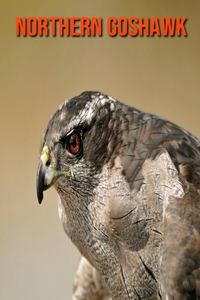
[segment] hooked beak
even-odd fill
[[[53,174],[53,172],[46,167],[44,165],[42,161],[40,161],[37,172],[37,177],[36,181],[37,189],[37,196],[39,204],[41,204],[43,199],[43,191],[44,191],[51,187],[56,180],[56,179]]]
[[[41,204],[43,199],[43,191],[47,190],[48,189],[55,183],[59,176],[64,175],[69,175],[70,172],[68,171],[63,171],[53,170],[51,163],[51,160],[47,146],[44,146],[41,156],[40,161],[37,172],[36,182],[37,190],[37,196],[39,204]]]

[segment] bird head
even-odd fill
[[[117,101],[108,96],[98,92],[86,92],[65,102],[52,117],[47,127],[43,137],[41,155],[37,175],[37,194],[39,203],[41,203],[43,198],[43,192],[53,185],[57,190],[59,194],[63,191],[68,191],[68,193],[75,193],[82,188],[84,189],[89,185],[91,190],[92,189],[102,168],[110,160],[117,143],[118,131],[114,129],[115,123],[114,121],[116,117],[114,113]]]

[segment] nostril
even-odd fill
[[[51,163],[50,158],[48,161],[47,159],[45,166],[48,167],[49,167]]]

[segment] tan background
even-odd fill
[[[1,78],[0,105],[1,168],[0,177],[1,186],[0,201],[0,300],[36,299],[41,300],[70,299],[74,274],[79,256],[78,252],[64,233],[60,224],[57,211],[57,195],[53,189],[46,192],[43,204],[39,206],[36,198],[35,183],[36,171],[39,158],[39,148],[42,135],[50,117],[64,100],[80,93],[85,90],[100,90],[140,109],[160,115],[177,123],[200,137],[200,39],[199,22],[200,0],[186,1],[151,1],[147,0],[139,1],[103,1],[38,0],[10,0],[1,5],[0,34],[0,74]],[[35,37],[17,38],[15,34],[15,20],[17,16],[21,17],[78,16],[96,17],[101,16],[104,21],[104,35],[100,38]],[[144,17],[179,16],[188,18],[186,25],[188,37],[173,38],[119,37],[112,38],[106,35],[106,21],[109,16],[121,17],[140,16]]]

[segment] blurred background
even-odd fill
[[[137,108],[166,118],[185,128],[200,138],[199,116],[200,112],[200,38],[199,23],[200,1],[169,0],[165,1],[156,0],[152,1],[88,0],[84,1],[54,0],[8,0],[1,5],[0,28],[0,109],[1,163],[0,182],[1,186],[0,201],[0,300],[39,299],[58,300],[71,298],[73,279],[79,256],[78,252],[64,232],[60,223],[57,210],[57,195],[53,188],[47,191],[42,206],[37,203],[35,184],[41,138],[44,130],[51,116],[62,102],[86,90],[99,90]],[[104,22],[104,32],[102,37],[16,37],[15,21],[17,17],[32,17],[44,16],[73,17],[73,16],[102,17]],[[168,17],[187,17],[186,26],[188,37],[108,37],[106,30],[106,21],[109,16],[122,17]]]

